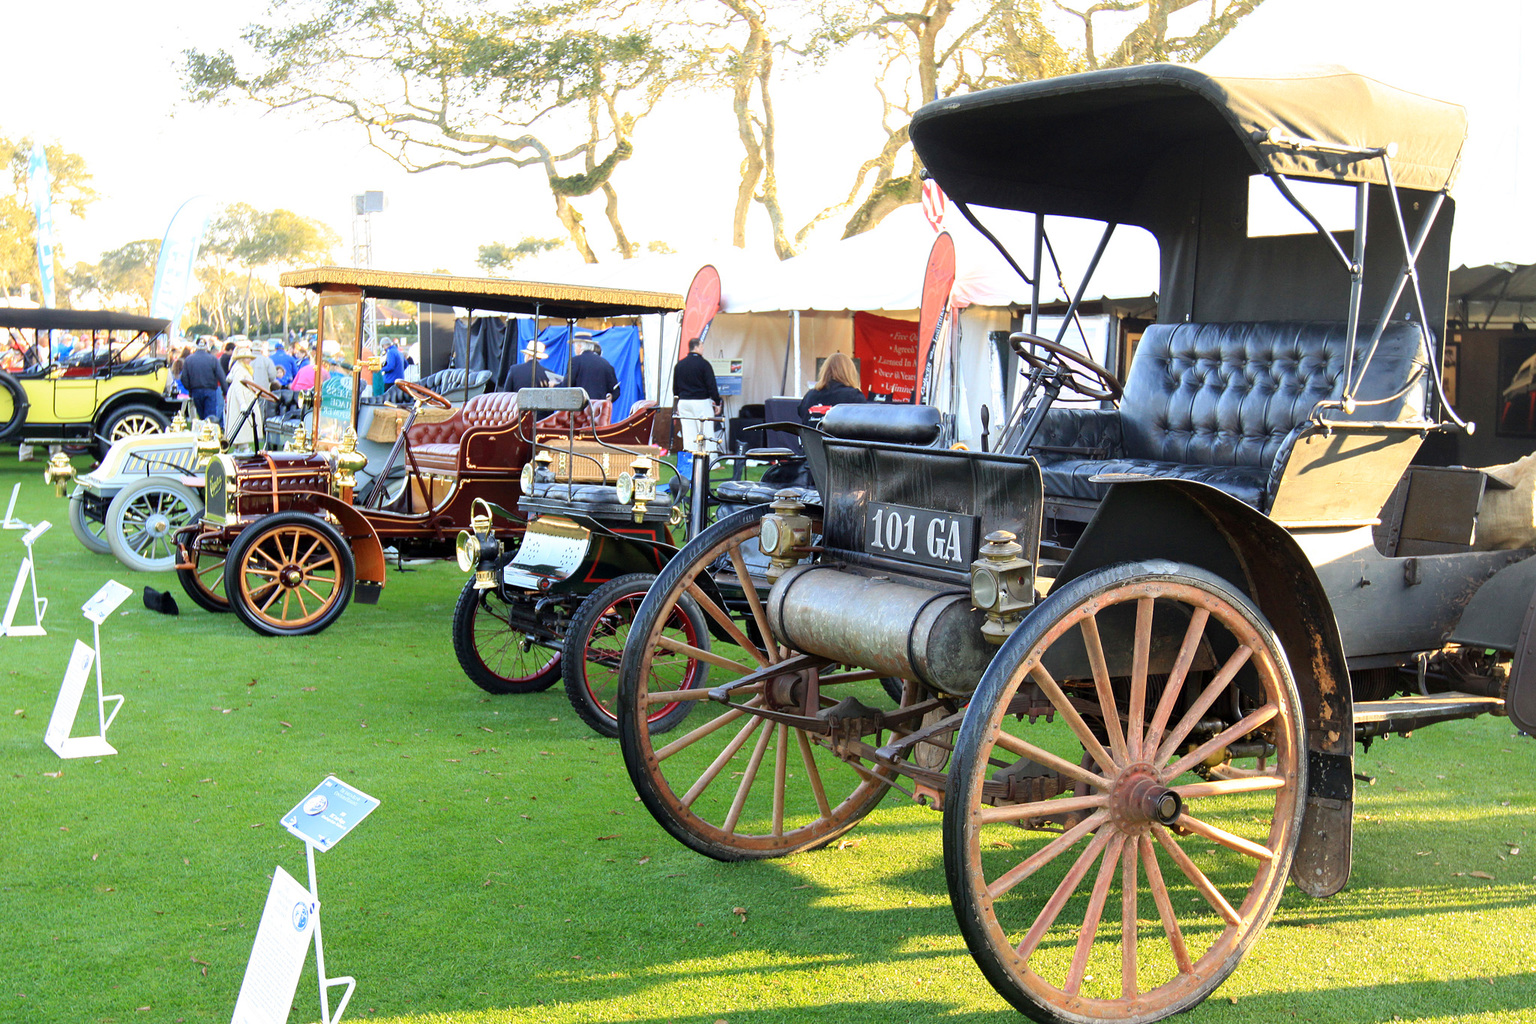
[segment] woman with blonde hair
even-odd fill
[[[860,388],[859,374],[855,363],[849,356],[841,352],[837,352],[827,358],[815,383],[798,404],[798,414],[801,421],[809,424],[819,421],[829,408],[834,405],[865,402],[865,397]]]

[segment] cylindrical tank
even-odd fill
[[[919,680],[938,692],[959,695],[971,694],[996,649],[982,638],[983,614],[972,609],[970,594],[963,588],[843,566],[801,565],[788,570],[772,587],[765,610],[775,638],[794,649],[901,678]]]

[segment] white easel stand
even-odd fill
[[[338,1024],[355,990],[356,982],[352,976],[327,979],[322,939],[321,902],[318,893],[314,844],[305,842],[309,889],[315,904],[314,939],[319,995],[322,1012],[321,1024]],[[329,1007],[329,989],[339,985],[346,986],[333,1015]]]
[[[42,623],[47,607],[47,599],[38,596],[35,574],[35,560],[33,552],[33,543],[51,528],[51,523],[44,521],[33,527],[21,538],[27,552],[21,563],[5,610],[3,622],[0,622],[0,636],[40,636],[47,635]],[[15,619],[23,593],[30,581],[35,619],[35,625],[15,625]],[[12,528],[8,518],[6,528]]]
[[[81,609],[93,627],[93,646],[89,647],[77,639],[45,736],[45,743],[63,759],[113,755],[118,751],[105,739],[106,732],[123,706],[124,698],[121,694],[104,695],[100,633],[100,625],[133,591],[114,580],[109,580]],[[95,736],[71,737],[71,733],[83,694],[87,675],[94,661],[95,668],[96,698],[98,714],[98,732]],[[107,713],[105,704],[110,701],[115,702],[112,712]],[[48,526],[44,523],[38,529]]]
[[[30,530],[32,525],[14,518],[14,510],[22,483],[17,482],[13,487],[3,522],[0,527],[6,530]]]

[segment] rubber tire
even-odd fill
[[[107,439],[108,444],[120,438],[114,437],[114,432],[122,421],[132,416],[142,416],[160,424],[157,432],[164,432],[170,424],[170,417],[160,410],[148,405],[138,404],[130,404],[117,408],[101,420],[101,428],[97,433],[102,437]],[[95,445],[99,456],[104,457],[106,453],[106,447],[98,440]]]
[[[7,372],[0,372],[0,388],[10,400],[11,417],[0,425],[0,443],[6,443],[17,440],[27,421],[29,409],[29,403],[22,385],[13,375]]]
[[[177,529],[201,520],[204,507],[203,501],[197,492],[174,478],[163,476],[149,476],[128,485],[114,497],[107,510],[105,534],[112,554],[127,568],[140,572],[164,572],[175,568],[177,560],[173,540]],[[157,491],[174,496],[186,511],[185,519],[180,522],[173,522],[166,541],[171,547],[168,555],[158,558],[147,557],[130,547],[123,523],[131,505],[138,496],[148,491]]]
[[[551,651],[551,658],[535,672],[523,677],[503,677],[487,664],[475,644],[474,624],[483,607],[483,600],[502,600],[495,590],[477,590],[472,577],[466,584],[456,602],[452,625],[453,647],[458,660],[469,679],[486,692],[499,695],[533,693],[549,689],[561,677],[561,652]]]
[[[563,677],[567,697],[580,718],[596,732],[610,738],[618,736],[618,717],[602,704],[591,688],[591,673],[611,671],[610,688],[616,693],[618,666],[610,670],[590,664],[584,655],[603,616],[619,601],[627,597],[643,599],[658,578],[651,573],[636,573],[617,578],[601,585],[584,599],[570,619],[564,638]],[[683,721],[693,709],[693,703],[679,701],[653,714],[648,721],[651,735],[667,732]],[[685,595],[678,604],[689,621],[695,644],[708,633],[708,623],[695,601]],[[687,687],[703,687],[708,681],[708,664],[699,664],[701,670]]]
[[[350,600],[355,581],[355,560],[350,548],[338,530],[325,520],[307,512],[285,511],[262,517],[245,528],[231,545],[225,563],[225,587],[231,609],[240,620],[253,630],[267,636],[300,636],[317,634],[334,622],[345,609]],[[249,604],[240,585],[240,566],[249,551],[271,532],[287,526],[301,526],[321,535],[335,548],[340,565],[333,593],[338,595],[315,620],[296,626],[280,626],[262,617]]]
[[[210,612],[218,614],[227,613],[231,611],[227,596],[219,596],[223,593],[222,582],[222,571],[219,577],[221,591],[217,594],[201,586],[195,569],[177,568],[176,573],[184,591],[191,600],[200,607]],[[211,559],[216,559],[222,568],[228,550],[221,554],[211,552],[207,557]]]
[[[1236,969],[1244,953],[1259,936],[1282,897],[1299,836],[1305,803],[1307,756],[1303,708],[1281,642],[1253,601],[1227,581],[1197,567],[1162,560],[1109,565],[1074,579],[1048,596],[1006,640],[980,680],[956,739],[943,812],[944,863],[950,896],[960,929],[983,975],[1018,1011],[1043,1024],[1096,1024],[1109,1020],[1132,1020],[1146,1024],[1195,1008]],[[1260,870],[1241,905],[1255,904],[1229,952],[1212,954],[1213,946],[1200,956],[1196,966],[1215,956],[1197,985],[1184,983],[1184,974],[1165,984],[1175,988],[1162,1004],[1150,999],[1164,986],[1140,992],[1133,1005],[1122,1000],[1090,1000],[1079,996],[1056,999],[1030,990],[1028,984],[1050,987],[1017,953],[1012,935],[1001,930],[991,897],[978,895],[986,880],[979,872],[982,844],[974,824],[981,805],[980,786],[992,770],[990,729],[1007,718],[1007,706],[1017,680],[1033,649],[1055,641],[1049,638],[1060,622],[1086,606],[1106,607],[1113,592],[1151,583],[1188,586],[1225,603],[1258,639],[1264,661],[1273,668],[1278,695],[1284,705],[1285,747],[1293,766],[1291,807],[1275,809],[1271,835],[1278,829],[1280,840],[1265,889],[1258,889]],[[1047,905],[1043,897],[1038,903],[1027,901],[1015,921]],[[1091,833],[1099,838],[1119,827],[1113,818]],[[1143,912],[1154,922],[1159,916],[1148,898]],[[1106,1002],[1112,1006],[1104,1012],[1094,1012]],[[1108,913],[1100,927],[1114,920]]]
[[[105,538],[106,530],[105,520],[91,520],[85,510],[84,495],[78,485],[70,496],[68,502],[68,516],[71,529],[79,542],[89,551],[96,554],[111,554],[113,549]],[[92,530],[92,525],[99,525],[101,533]]]

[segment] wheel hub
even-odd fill
[[[290,565],[280,570],[278,576],[279,582],[284,586],[291,589],[296,588],[303,582],[303,573],[298,567]]]
[[[1109,810],[1112,817],[1123,829],[1130,831],[1142,831],[1154,823],[1172,827],[1182,812],[1182,800],[1178,794],[1161,783],[1154,768],[1148,764],[1137,764],[1129,767],[1115,780],[1110,792]]]
[[[156,513],[148,517],[145,524],[146,531],[154,537],[163,537],[171,531],[171,524],[168,518],[164,514]]]

